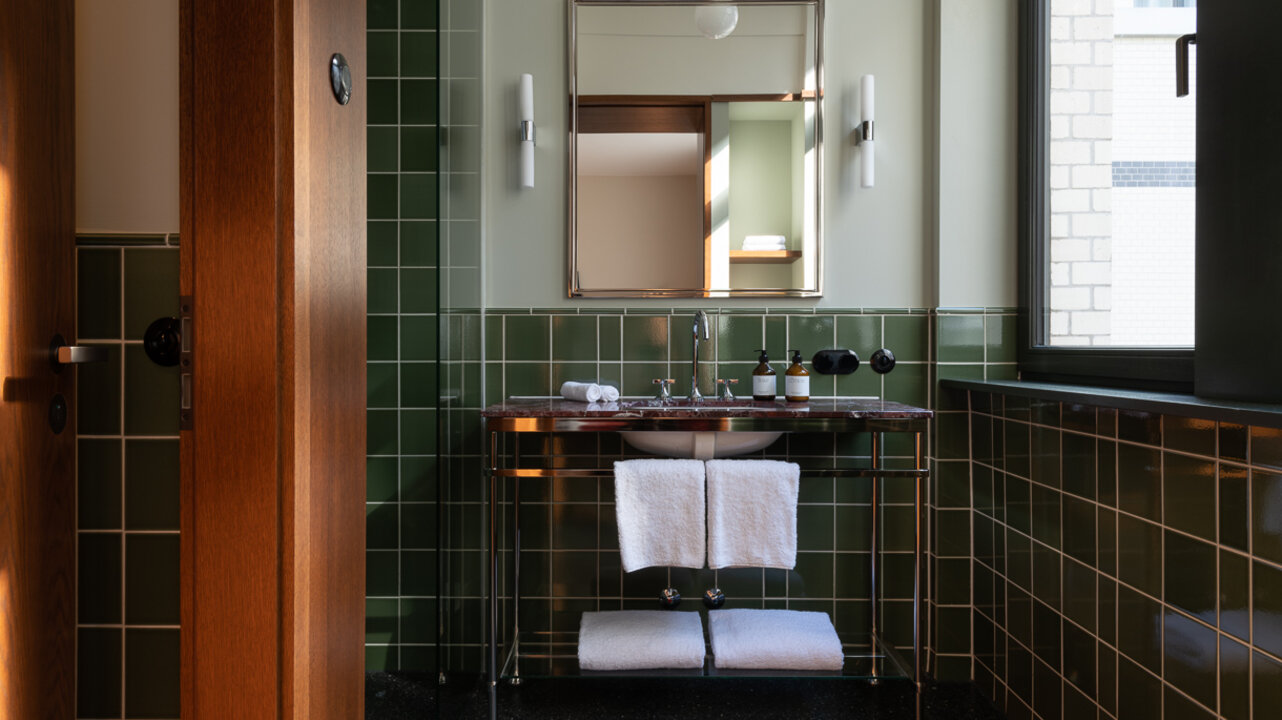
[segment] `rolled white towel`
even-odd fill
[[[609,385],[600,385],[601,395],[601,400],[605,402],[617,402],[620,397],[620,393],[617,387]]]
[[[566,399],[589,403],[600,401],[603,395],[601,387],[594,383],[584,383],[568,381],[561,386],[561,393]]]

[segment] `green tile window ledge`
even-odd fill
[[[1008,380],[974,380],[949,379],[940,381],[941,388],[982,392],[1134,411],[1156,413],[1275,428],[1282,428],[1282,404],[1256,403],[1207,399],[1188,394],[1121,389],[1079,385]]]

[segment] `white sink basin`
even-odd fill
[[[702,432],[680,431],[624,431],[620,433],[628,444],[640,450],[662,456],[703,460],[740,455],[757,451],[769,446],[781,436],[783,432],[730,432],[712,431]]]

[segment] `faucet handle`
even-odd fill
[[[718,397],[728,401],[733,401],[735,398],[730,387],[739,383],[739,379],[717,379]]]
[[[654,379],[651,383],[660,387],[656,394],[656,399],[666,402],[671,400],[670,387],[675,383],[675,379]]]

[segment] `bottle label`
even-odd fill
[[[777,386],[777,377],[773,375],[754,375],[752,380],[753,386],[752,393],[754,396],[775,397]]]
[[[787,397],[798,397],[809,398],[809,376],[791,376],[786,376],[785,384]]]

